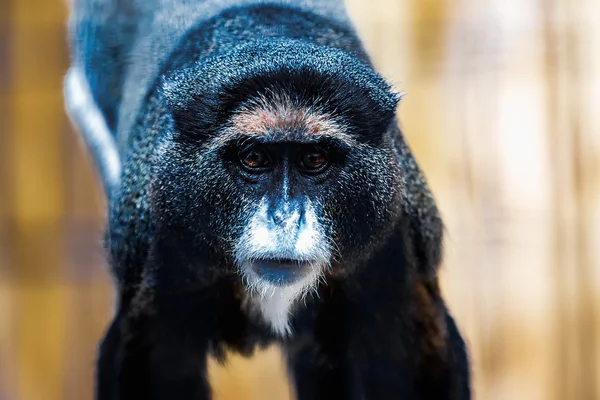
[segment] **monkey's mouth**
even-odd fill
[[[272,284],[280,286],[291,284],[302,279],[311,271],[311,263],[305,260],[283,259],[267,259],[263,260],[254,260],[249,263],[252,269],[261,279],[269,282]]]

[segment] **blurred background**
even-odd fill
[[[471,349],[475,399],[579,400],[600,399],[600,2],[591,0],[350,0],[347,4],[380,71],[407,95],[400,105],[401,126],[429,180],[446,222],[445,260],[442,274],[444,291]],[[61,86],[68,62],[65,27],[67,8],[63,0],[0,0],[0,400],[91,400],[96,347],[111,314],[112,288],[100,245],[105,206],[94,171],[64,113]],[[273,348],[249,360],[233,357],[228,369],[212,366],[211,379],[218,399],[290,399],[279,352]]]

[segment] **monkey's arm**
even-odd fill
[[[345,331],[356,325],[364,326],[368,323],[374,327],[373,320],[358,316],[355,309],[344,312],[338,308],[335,319],[333,314],[328,314],[317,326],[323,324],[316,335],[306,335],[288,352],[290,371],[296,386],[299,400],[339,399],[368,400],[390,400],[394,399],[415,400],[435,399],[442,400],[470,400],[469,373],[468,357],[464,342],[451,315],[445,310],[446,327],[447,331],[444,341],[446,349],[442,365],[434,359],[415,368],[413,351],[421,346],[404,337],[410,324],[401,329],[394,329],[389,315],[379,312],[377,318],[380,322],[387,321],[380,331],[372,330],[368,336],[348,338]]]
[[[96,381],[95,400],[115,400],[119,399],[118,386],[118,375],[122,344],[121,321],[119,314],[117,314],[111,323],[98,349],[98,354],[96,374]]]
[[[189,333],[178,329],[182,323],[181,318],[189,309],[178,304],[165,319],[156,315],[156,305],[150,298],[143,300],[139,298],[132,303],[121,308],[113,320],[100,346],[97,367],[95,400],[122,400],[137,399],[142,400],[183,399],[206,400],[210,399],[210,390],[206,375],[206,359],[208,352],[208,326],[203,330],[191,329]],[[207,309],[214,308],[215,304],[205,305]]]
[[[450,367],[455,372],[451,386],[451,399],[460,400],[467,400],[471,399],[469,358],[466,344],[459,331],[454,319],[448,311],[446,311],[446,323],[448,335]]]

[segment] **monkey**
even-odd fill
[[[400,130],[396,112],[401,97],[374,67],[341,0],[253,1],[249,0],[73,0],[69,22],[71,64],[64,81],[66,110],[94,160],[108,202],[104,244],[116,292],[114,315],[97,351],[95,398],[99,400],[211,399],[212,393],[207,377],[207,356],[226,362],[226,350],[249,355],[257,348],[279,343],[284,350],[288,373],[298,399],[427,399],[470,400],[470,371],[467,347],[441,293],[437,271],[442,260],[443,223],[425,178]]]

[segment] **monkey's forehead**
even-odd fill
[[[350,146],[355,145],[355,141],[348,132],[346,123],[328,112],[317,107],[304,104],[290,97],[285,93],[275,93],[269,98],[261,97],[245,104],[232,115],[220,138],[226,140],[239,136],[282,141],[297,141],[319,139],[325,137],[335,139]]]
[[[270,107],[263,107],[259,115],[239,117],[237,122],[241,127],[258,126],[283,126],[303,123],[306,129],[324,131],[332,127],[325,128],[326,116],[351,120],[356,131],[383,131],[395,114],[398,96],[391,88],[372,68],[348,53],[341,50],[313,45],[290,39],[279,39],[264,43],[243,44],[229,51],[197,61],[192,67],[179,69],[175,66],[164,74],[159,89],[175,117],[190,118],[199,117],[191,125],[198,129],[211,129],[231,118],[233,113],[252,98],[270,97],[269,93],[283,93],[305,107],[322,110],[321,113],[301,111],[274,99]],[[290,111],[286,118],[275,118],[276,113],[284,110]]]
[[[308,78],[320,77],[331,82],[346,83],[359,90],[370,98],[380,110],[394,111],[400,96],[391,90],[391,86],[370,67],[347,52],[338,49],[322,47],[291,39],[274,39],[268,42],[254,42],[242,44],[228,51],[197,61],[193,67],[178,69],[176,65],[162,75],[161,90],[172,108],[181,108],[198,98],[210,93],[221,93],[235,90],[249,80],[287,76],[301,80]]]

